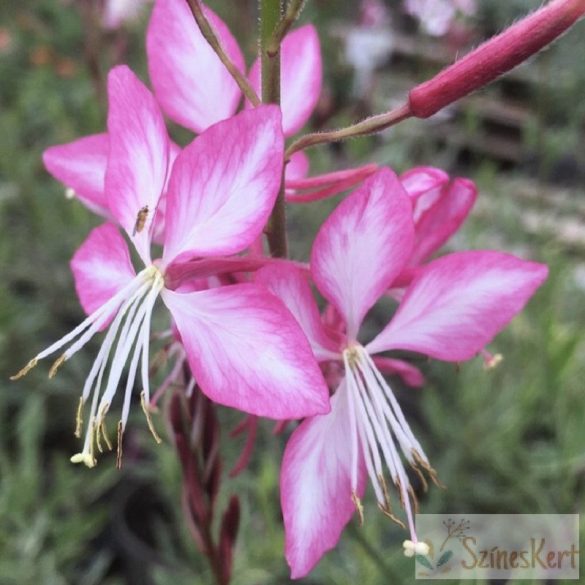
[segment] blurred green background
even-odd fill
[[[115,585],[210,584],[212,580],[205,559],[197,553],[180,515],[181,473],[169,435],[160,447],[151,440],[141,415],[127,432],[124,469],[116,471],[113,456],[104,456],[94,470],[72,466],[67,459],[78,449],[72,433],[78,397],[93,351],[83,351],[50,382],[41,366],[18,384],[6,380],[34,354],[77,324],[82,316],[67,263],[91,227],[100,222],[75,201],[65,199],[62,187],[45,172],[40,161],[43,148],[104,129],[103,76],[115,62],[126,62],[146,80],[144,37],[149,5],[137,20],[114,31],[102,30],[87,2],[70,0],[4,0],[0,6],[0,433],[0,585]],[[452,249],[495,247],[549,263],[552,275],[527,308],[490,348],[505,357],[497,369],[486,372],[480,359],[455,367],[419,360],[428,382],[423,390],[406,389],[393,382],[409,420],[448,489],[420,495],[424,512],[489,513],[575,513],[585,508],[585,27],[583,22],[557,44],[501,82],[432,120],[407,122],[389,133],[311,151],[313,173],[373,161],[402,170],[421,164],[444,167],[449,173],[472,177],[480,186],[480,198],[471,218],[450,245]],[[480,2],[480,11],[463,33],[440,40],[427,38],[390,3],[394,52],[382,60],[366,86],[357,91],[354,72],[345,57],[344,41],[358,20],[359,3],[309,0],[302,20],[318,25],[325,57],[325,86],[314,120],[315,128],[335,127],[388,108],[416,81],[424,79],[464,47],[498,30],[541,2],[498,0]],[[278,470],[284,440],[271,435],[271,424],[263,423],[251,466],[234,481],[224,476],[223,498],[237,492],[243,508],[233,581],[234,585],[288,583],[278,499]],[[367,497],[365,526],[349,525],[336,550],[328,554],[305,582],[315,584],[396,584],[413,582],[413,563],[402,555],[403,532],[381,516]],[[210,0],[209,4],[229,23],[251,61],[255,47],[256,1]],[[336,202],[291,209],[290,226],[294,256],[304,258],[319,224]],[[226,472],[238,456],[243,441],[228,436],[239,415],[219,408]],[[381,308],[372,315],[372,323],[388,320]],[[190,136],[173,128],[175,139],[184,144]],[[154,422],[164,431],[164,416]]]

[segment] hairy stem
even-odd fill
[[[289,0],[284,16],[281,19],[273,33],[272,37],[270,50],[275,47],[279,47],[282,41],[294,23],[298,18],[307,0]]]
[[[262,102],[280,105],[280,65],[281,61],[280,48],[280,42],[273,43],[275,30],[283,17],[283,0],[260,0],[260,45]],[[286,218],[284,179],[284,169],[279,193],[267,227],[267,236],[271,255],[275,257],[287,257]]]
[[[286,158],[287,160],[295,153],[304,149],[321,144],[335,142],[351,138],[379,132],[392,126],[412,116],[411,115],[408,105],[404,105],[389,112],[371,117],[348,127],[336,130],[320,132],[306,135],[293,142],[286,152]]]
[[[258,106],[261,102],[252,86],[246,77],[235,65],[230,59],[223,47],[216,33],[206,17],[200,0],[186,0],[202,34],[238,85],[245,96],[254,106]]]

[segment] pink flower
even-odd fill
[[[424,29],[429,35],[436,36],[443,36],[448,32],[453,22],[459,13],[469,16],[476,12],[476,5],[474,0],[406,0],[405,5],[406,12],[415,17],[420,21]]]
[[[108,213],[126,232],[145,266],[136,274],[125,240],[110,222],[93,230],[74,256],[72,266],[79,298],[89,316],[74,330],[36,356],[16,377],[23,375],[39,361],[66,348],[49,371],[51,376],[109,322],[107,333],[84,386],[79,412],[87,401],[91,402],[84,447],[72,460],[91,466],[95,465],[94,447],[103,437],[104,418],[117,391],[125,364],[130,362],[118,432],[118,449],[127,420],[133,386],[140,365],[143,407],[146,413],[150,397],[148,373],[151,314],[156,301],[160,296],[177,326],[191,370],[203,392],[215,401],[257,415],[279,419],[298,418],[329,410],[327,389],[304,334],[282,302],[258,284],[243,284],[186,292],[167,286],[167,272],[188,260],[190,275],[195,278],[198,257],[207,277],[216,258],[221,269],[224,256],[242,251],[258,237],[270,214],[280,185],[284,147],[280,111],[276,106],[262,106],[210,127],[181,152],[171,170],[166,205],[166,226],[162,259],[151,260],[152,233],[159,202],[169,174],[170,145],[162,116],[152,95],[127,67],[115,67],[108,79],[109,103],[108,121],[109,153],[105,183]]]
[[[306,419],[294,432],[286,448],[281,473],[281,497],[286,533],[286,554],[294,579],[306,575],[326,551],[334,547],[356,508],[362,515],[361,500],[368,477],[382,512],[404,526],[390,507],[385,476],[397,487],[412,539],[405,542],[405,554],[423,551],[425,545],[417,540],[413,518],[415,496],[403,463],[403,458],[423,479],[423,470],[435,481],[436,476],[422,448],[412,432],[391,389],[377,367],[374,355],[394,349],[409,350],[447,361],[458,362],[474,357],[522,308],[547,275],[547,267],[493,251],[475,251],[452,254],[431,262],[415,276],[390,323],[370,342],[363,344],[359,337],[360,326],[367,312],[393,283],[410,259],[416,239],[411,202],[398,178],[389,169],[382,169],[339,205],[319,231],[312,250],[311,271],[315,285],[345,323],[343,336],[333,335],[321,319],[304,274],[285,265],[264,267],[256,277],[284,301],[304,329],[318,360],[341,368],[341,379],[331,399],[331,413]]]

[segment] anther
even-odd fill
[[[80,397],[77,410],[76,417],[76,425],[74,435],[75,437],[80,438],[81,436],[83,424],[83,411],[84,401],[83,397]]]
[[[384,515],[385,516],[391,520],[403,529],[406,529],[406,525],[396,516],[393,514],[391,509],[387,508],[380,503],[378,503],[378,507],[379,509]]]
[[[414,470],[420,480],[422,484],[423,491],[426,493],[428,490],[428,483],[425,478],[422,472],[416,464],[416,463],[411,462],[410,464],[412,469]]]
[[[37,365],[38,361],[35,357],[34,359],[30,360],[19,372],[14,375],[10,377],[10,380],[14,381],[19,379],[23,377],[28,374],[28,372],[34,368]]]
[[[105,418],[102,418],[100,422],[99,429],[106,445],[109,451],[113,451],[113,446],[109,436],[105,422]]]
[[[116,467],[121,470],[122,464],[122,452],[123,430],[123,422],[119,420],[117,428],[117,446]]]
[[[148,427],[158,445],[162,442],[162,440],[156,431],[156,430],[152,421],[150,412],[149,407],[146,401],[146,396],[144,390],[140,396],[141,401],[141,405],[147,421]]]
[[[351,497],[357,512],[358,512],[359,518],[359,522],[360,526],[363,526],[364,522],[364,511],[363,506],[359,497],[357,496],[356,492],[352,492]]]
[[[49,371],[48,376],[51,380],[55,376],[59,368],[66,360],[68,356],[64,353],[54,362]]]
[[[100,453],[103,453],[102,444],[101,446],[100,429],[97,420],[93,423],[92,427],[92,431],[94,439],[95,437],[95,442]]]
[[[418,500],[412,486],[409,485],[407,489],[414,508],[414,513],[417,514],[419,513],[419,505]]]
[[[422,457],[416,450],[412,450],[412,454],[415,460],[416,464],[423,468],[428,474],[434,484],[441,489],[446,489],[446,485],[442,483],[438,477],[436,470],[426,461]]]

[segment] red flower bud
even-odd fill
[[[519,64],[554,40],[585,14],[585,0],[554,0],[543,7],[515,24],[442,71],[430,80],[414,88],[409,94],[409,107],[411,115],[420,118],[427,118],[451,103],[482,87]]]

